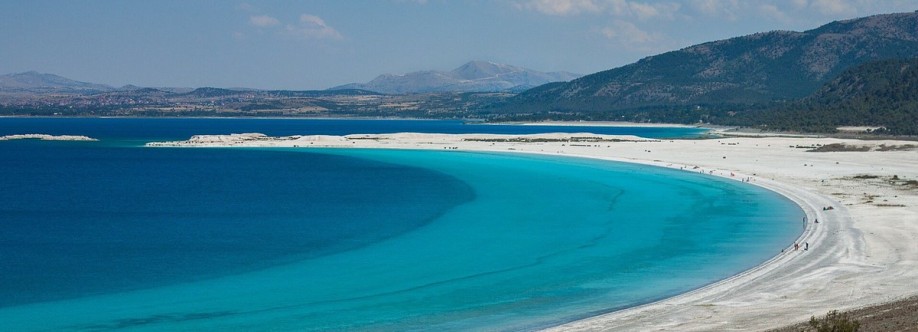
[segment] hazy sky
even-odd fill
[[[358,0],[244,1],[82,1],[4,0],[0,2],[0,74],[35,70],[84,81],[114,85],[243,87],[297,89],[322,89],[345,83],[367,81],[382,73],[398,74],[419,70],[450,70],[470,60],[486,60],[546,71],[568,71],[587,74],[624,65],[643,57],[707,41],[771,30],[809,30],[831,21],[883,13],[918,10],[918,0],[668,0],[652,1],[622,0]]]

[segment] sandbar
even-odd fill
[[[15,134],[11,135],[0,136],[0,141],[9,140],[32,139],[42,140],[49,141],[99,141],[96,139],[85,136],[75,135],[61,135],[39,134]]]

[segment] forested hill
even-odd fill
[[[756,34],[701,44],[643,59],[632,64],[586,76],[570,82],[549,84],[522,93],[506,107],[501,108],[499,112],[538,114],[550,112],[557,114],[587,112],[600,117],[617,118],[616,111],[654,108],[699,105],[721,109],[725,105],[741,106],[802,98],[811,94],[821,86],[845,70],[870,61],[897,58],[909,58],[918,56],[918,12],[910,13],[887,14],[831,23],[806,32],[776,31]]]
[[[794,130],[831,131],[838,126],[872,126],[886,128],[879,131],[884,133],[900,135],[918,135],[918,58],[901,60],[888,60],[871,62],[846,71],[824,86],[811,96],[799,102],[775,111],[773,115],[763,114],[753,122],[767,124],[776,129]]]

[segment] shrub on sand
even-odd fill
[[[860,327],[860,323],[855,320],[851,320],[846,313],[840,313],[836,310],[828,312],[823,318],[818,319],[814,316],[812,316],[808,324],[818,332],[854,332],[858,331]]]

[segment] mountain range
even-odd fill
[[[519,92],[546,83],[573,80],[581,75],[564,72],[542,72],[515,66],[482,61],[471,61],[451,71],[421,71],[400,75],[381,75],[367,83],[354,83],[331,88],[327,91],[354,90],[365,90],[380,93],[394,94],[417,93],[474,92]],[[63,93],[86,94],[105,92],[141,90],[145,88],[132,85],[128,85],[118,88],[102,84],[82,82],[51,74],[30,71],[28,72],[0,75],[0,92],[27,93]],[[167,92],[184,93],[194,90],[190,88],[156,88]],[[223,89],[233,91],[250,91],[254,89],[241,88]]]
[[[796,99],[806,97],[847,69],[873,60],[918,57],[918,12],[879,15],[830,23],[805,32],[773,31],[705,43],[645,58],[635,63],[585,76],[569,82],[547,84],[521,93],[504,108],[504,112],[614,112],[619,110],[660,107],[733,104],[746,105]]]
[[[60,93],[89,93],[110,91],[115,89],[107,85],[83,82],[69,79],[53,74],[40,73],[33,71],[28,72],[0,75],[0,91],[9,92],[22,92],[45,93],[57,92]]]
[[[400,75],[383,75],[365,84],[351,84],[321,91],[300,91],[203,88],[194,89],[125,87],[118,88],[66,79],[55,75],[30,72],[0,76],[0,113],[5,115],[160,116],[386,116],[483,119],[491,121],[584,120],[610,120],[640,122],[699,123],[757,127],[766,130],[780,130],[833,132],[837,126],[880,126],[879,133],[918,136],[918,12],[880,15],[834,22],[804,32],[772,31],[705,43],[645,58],[635,63],[578,78],[570,73],[543,73],[518,67],[475,60],[448,72],[424,71]],[[529,86],[554,81],[533,88]]]
[[[581,75],[565,72],[542,72],[521,67],[484,61],[471,61],[451,71],[421,71],[413,72],[402,75],[384,74],[366,83],[355,83],[334,87],[328,90],[358,89],[390,94],[421,93],[450,92],[496,92],[500,91],[519,92],[537,86],[552,82],[567,81],[577,78]]]

